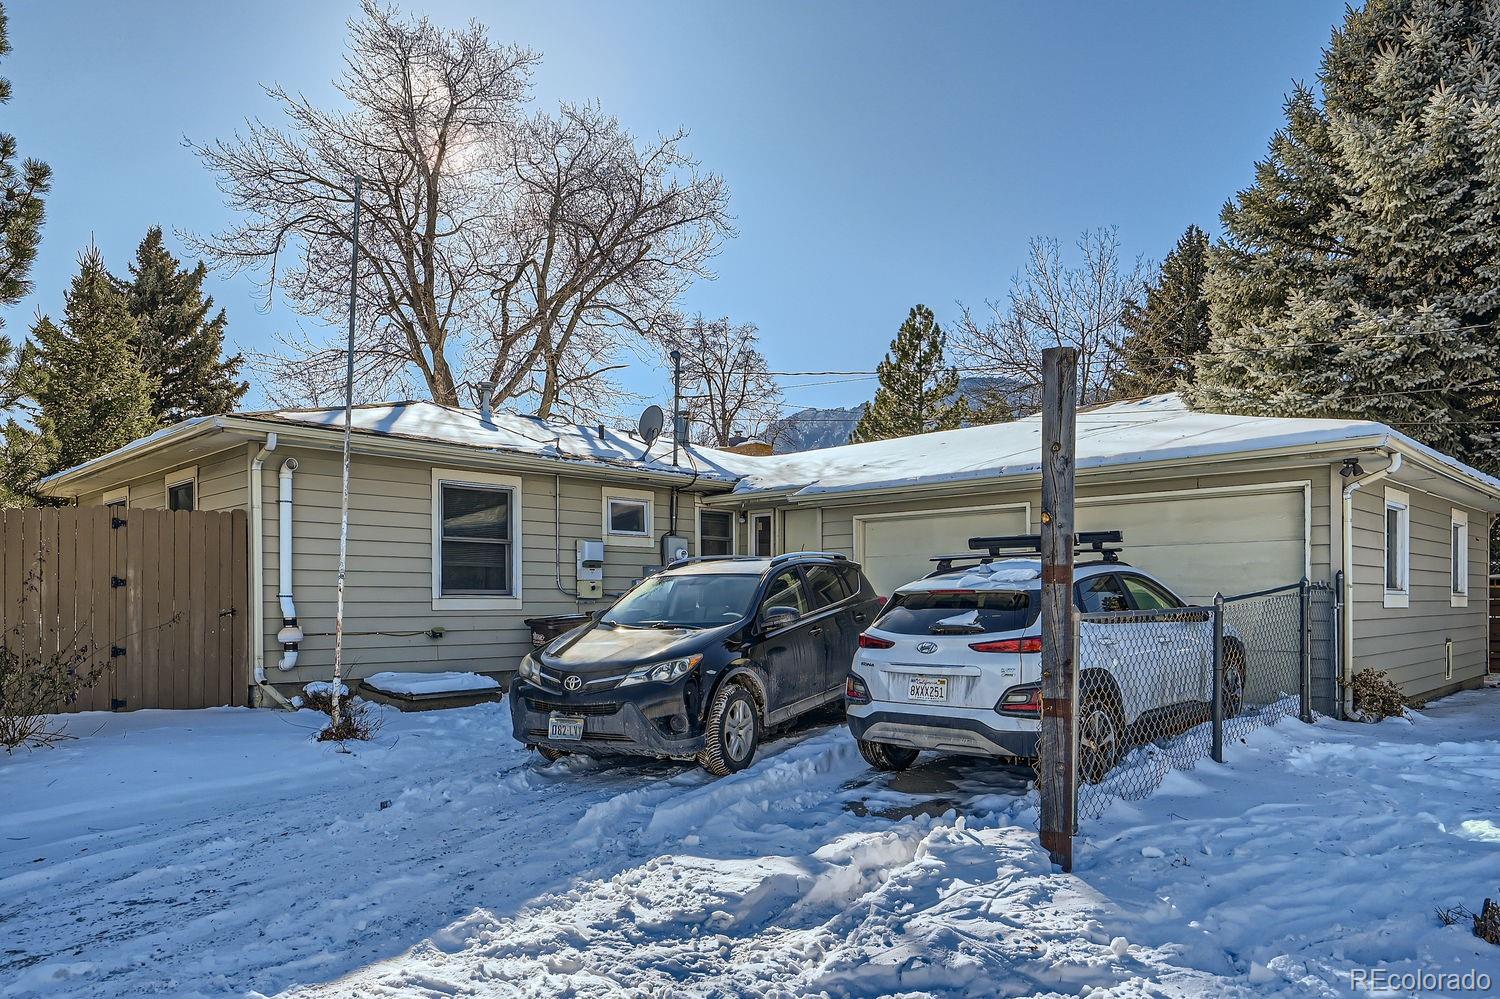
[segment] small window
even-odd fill
[[[651,492],[605,487],[602,493],[603,529],[607,542],[618,546],[637,547],[651,547],[653,543],[652,534],[652,496]]]
[[[173,511],[191,511],[196,509],[195,483],[191,480],[168,487],[168,508]]]
[[[775,607],[790,607],[796,610],[800,616],[808,613],[811,609],[806,589],[801,576],[795,569],[787,569],[775,576],[767,590],[767,594],[762,604],[763,610]]]
[[[1127,610],[1128,606],[1125,595],[1117,578],[1112,574],[1103,574],[1079,582],[1076,587],[1081,607],[1085,613],[1110,612]]]
[[[102,497],[102,503],[105,508],[120,509],[127,509],[129,504],[129,486],[105,492]]]
[[[1469,547],[1468,516],[1466,512],[1454,509],[1452,513],[1450,524],[1450,592],[1452,606],[1466,606],[1469,588]]]
[[[1384,513],[1384,606],[1389,607],[1405,607],[1409,605],[1410,551],[1410,518],[1409,495],[1398,490],[1387,489]]]
[[[441,490],[441,595],[484,595],[507,596],[513,592],[511,546],[512,495],[510,490],[444,483]]]
[[[734,515],[731,511],[703,510],[699,512],[699,528],[700,556],[723,556],[732,555],[734,550]]]
[[[1127,574],[1120,577],[1137,610],[1151,610],[1175,608],[1183,606],[1182,602],[1169,593],[1152,582],[1142,577]]]
[[[835,567],[827,565],[810,565],[805,570],[807,584],[816,605],[823,606],[839,603],[849,596]]]
[[[752,553],[758,557],[769,557],[773,555],[773,538],[772,515],[768,513],[752,515],[751,520],[751,533]]]

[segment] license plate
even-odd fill
[[[582,740],[585,721],[583,717],[552,714],[549,718],[548,729],[548,738],[555,740]]]
[[[936,702],[946,702],[948,678],[920,677],[914,677],[910,680],[909,689],[909,700],[913,701]]]

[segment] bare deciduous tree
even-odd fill
[[[361,16],[350,22],[350,48],[338,87],[351,110],[325,111],[277,86],[268,90],[290,122],[283,130],[252,120],[243,136],[195,148],[244,221],[194,245],[228,269],[259,268],[299,309],[339,325],[346,305],[354,176],[362,177],[357,375],[368,392],[420,386],[437,403],[459,405],[463,386],[495,380],[497,404],[529,397],[540,416],[600,393],[585,389],[610,371],[622,346],[651,354],[661,321],[684,284],[701,275],[728,229],[726,186],[681,152],[681,132],[640,143],[594,105],[564,105],[556,115],[526,112],[529,77],[539,58],[525,49],[492,43],[479,23],[445,31],[425,19],[405,20],[373,0],[363,0]],[[299,339],[282,341],[287,353],[260,363],[284,401],[324,393],[342,377],[342,346]]]
[[[1026,410],[1038,409],[1041,389],[1041,350],[1053,346],[1070,346],[1079,350],[1080,404],[1090,404],[1107,399],[1118,362],[1118,347],[1127,332],[1122,320],[1142,289],[1147,268],[1141,259],[1128,266],[1121,263],[1117,230],[1110,228],[1083,233],[1076,244],[1081,259],[1076,265],[1064,262],[1058,240],[1047,237],[1031,238],[1026,265],[1013,278],[1005,301],[987,300],[988,315],[980,319],[964,307],[955,342],[968,368],[978,368],[1020,382]]]
[[[768,372],[765,359],[759,348],[757,328],[752,324],[733,325],[728,317],[708,321],[699,314],[672,333],[667,343],[681,352],[683,388],[693,441],[717,447],[727,446],[738,435],[765,439],[782,408],[782,396],[779,386]]]

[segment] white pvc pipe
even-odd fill
[[[250,585],[252,658],[254,682],[266,696],[281,706],[290,710],[293,706],[268,682],[265,665],[265,606],[262,589],[264,574],[263,471],[264,463],[277,446],[277,433],[268,433],[265,443],[258,451],[251,464],[250,473],[249,517],[250,523]]]
[[[297,459],[288,457],[279,470],[279,522],[278,599],[283,619],[283,626],[278,633],[278,641],[282,642],[283,652],[277,667],[285,672],[295,668],[298,656],[298,645],[305,638],[298,623],[293,594],[293,474],[298,466]]]

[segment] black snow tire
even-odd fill
[[[1124,754],[1126,738],[1126,728],[1118,697],[1111,688],[1097,685],[1085,689],[1078,709],[1078,778],[1086,784],[1098,784],[1112,771]]]
[[[920,751],[916,749],[857,739],[859,752],[869,765],[879,771],[902,771],[907,769],[916,761]]]
[[[755,699],[744,686],[733,682],[724,684],[717,692],[707,714],[704,748],[696,757],[698,763],[712,776],[722,777],[743,769],[752,761],[760,741],[762,725]]]

